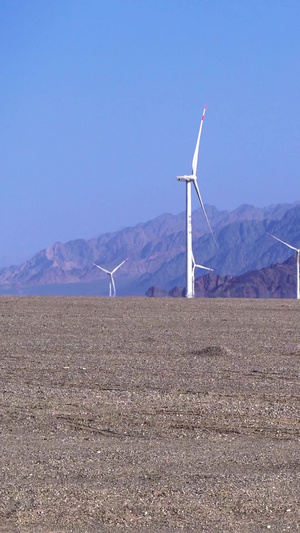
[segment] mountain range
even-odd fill
[[[195,297],[218,298],[296,298],[296,257],[291,257],[282,264],[276,264],[259,270],[249,271],[239,276],[229,276],[222,277],[218,275],[209,273],[195,280]],[[175,287],[168,292],[155,287],[150,287],[146,292],[146,296],[153,297],[185,297],[185,287]]]
[[[39,252],[21,265],[15,265],[0,269],[0,293],[5,294],[108,295],[108,276],[92,265],[93,261],[111,270],[128,256],[128,260],[116,274],[115,279],[118,295],[144,295],[150,287],[157,287],[168,292],[177,287],[184,287],[185,279],[185,212],[178,215],[164,214],[150,221],[112,233],[106,233],[89,240],[79,239],[63,243],[59,242]],[[206,223],[199,209],[193,212],[193,249],[196,261],[214,269],[214,273],[204,275],[196,282],[196,295],[212,296],[205,288],[207,284],[211,287],[224,285],[224,294],[219,288],[214,290],[214,296],[234,295],[228,288],[229,282],[248,272],[259,271],[277,263],[281,264],[293,255],[290,249],[270,237],[267,233],[272,233],[295,246],[300,248],[300,201],[292,204],[281,204],[260,208],[249,205],[243,205],[232,211],[221,211],[212,206],[205,206],[219,245],[217,249],[207,229]],[[280,297],[289,295],[284,291],[275,295]],[[283,268],[289,268],[289,262]],[[264,276],[270,274],[264,271]],[[202,271],[198,270],[199,277]]]

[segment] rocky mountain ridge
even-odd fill
[[[39,252],[23,264],[0,269],[0,289],[2,293],[29,294],[91,294],[107,295],[108,277],[91,264],[95,262],[111,269],[127,257],[130,258],[116,274],[117,294],[122,295],[144,295],[149,286],[158,286],[168,291],[175,286],[184,286],[185,258],[185,213],[178,215],[164,214],[150,221],[112,233],[107,233],[89,240],[80,239],[71,241],[64,244],[59,242]],[[196,210],[193,214],[193,247],[196,260],[213,268],[216,275],[223,277],[227,275],[238,276],[250,270],[263,268],[275,263],[284,262],[291,254],[291,250],[266,235],[267,230],[300,247],[300,202],[292,204],[281,204],[264,208],[244,205],[232,211],[220,211],[211,205],[206,208],[219,244],[218,250],[207,232],[206,222],[200,211]]]
[[[249,271],[239,276],[228,276],[222,277],[213,273],[207,274],[195,280],[195,297],[216,298],[296,298],[296,261],[295,257],[291,257],[282,264],[277,264],[258,270]],[[168,292],[155,287],[150,287],[146,293],[146,296],[153,297],[185,297],[185,287],[175,287]]]

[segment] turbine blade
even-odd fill
[[[127,257],[125,260],[121,262],[118,266],[113,269],[112,274],[116,272],[116,270],[118,270],[128,259]]]
[[[195,263],[195,267],[201,268],[204,269],[211,271],[215,270],[213,269],[202,265],[196,264]]]
[[[106,269],[94,263],[92,263],[92,264],[104,272],[110,275],[111,273]]]
[[[200,126],[197,141],[195,150],[192,163],[192,175],[195,176],[197,175],[197,171],[198,157],[200,141],[203,124],[205,115],[206,109],[207,106],[205,105],[202,116],[200,124]]]
[[[193,251],[192,254],[192,261],[193,271],[194,271],[196,267],[205,269],[211,271],[213,271],[213,269],[209,267],[204,266],[199,264],[196,264],[195,261]]]
[[[194,185],[197,193],[198,198],[200,202],[204,215],[209,228],[210,232],[217,247],[218,248],[219,248],[218,244],[216,240],[215,236],[210,224],[207,214],[205,210],[204,204],[202,199],[198,185],[196,180],[193,180]]]
[[[295,247],[289,244],[275,236],[270,233],[266,232],[269,235],[278,241],[284,244],[290,248],[298,252],[298,249]]]

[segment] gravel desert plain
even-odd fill
[[[2,297],[0,301],[1,338],[1,509],[0,532],[101,532],[136,531],[167,532],[188,531],[223,532],[298,531],[300,527],[300,300],[227,299],[181,299],[66,297]]]

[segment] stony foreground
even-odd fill
[[[2,463],[0,531],[57,532],[139,531],[166,532],[188,531],[223,532],[297,531],[300,527],[300,332],[300,302],[292,300],[208,300],[74,298],[0,297],[1,341],[1,433]]]

